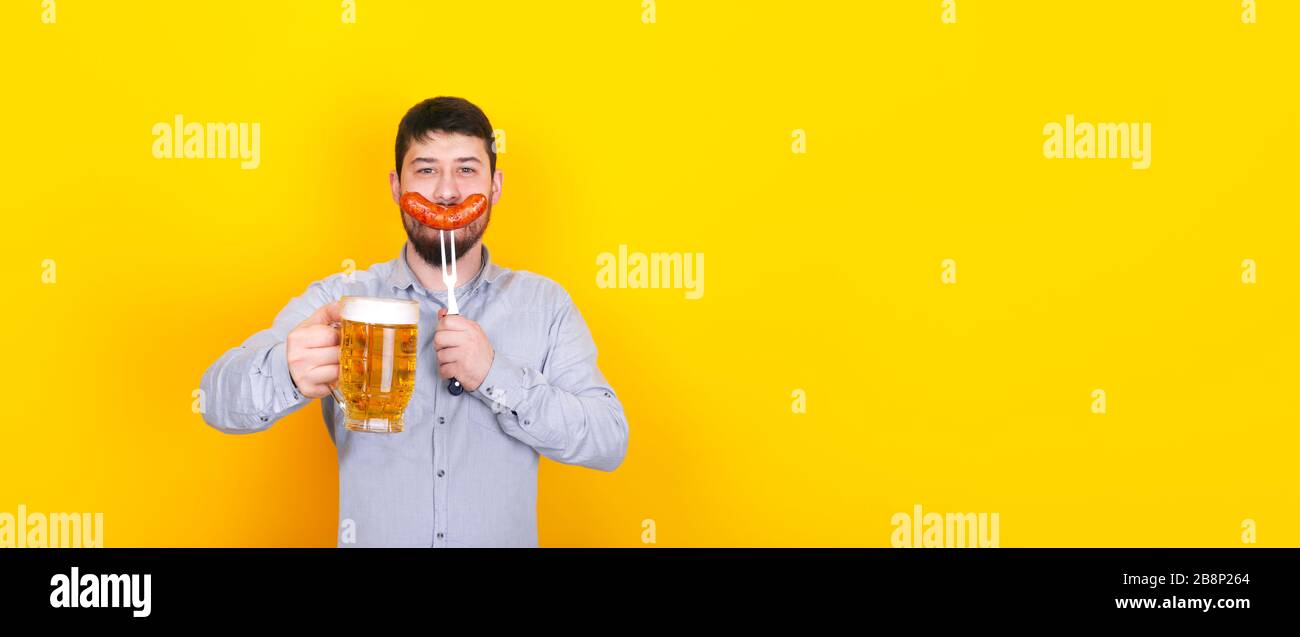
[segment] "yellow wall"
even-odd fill
[[[270,320],[289,298],[353,260],[360,268],[395,257],[404,237],[386,182],[396,124],[405,109],[425,97],[457,94],[478,103],[507,135],[504,193],[486,240],[504,266],[543,273],[567,287],[595,332],[602,369],[621,395],[632,427],[626,464],[611,474],[542,461],[539,514],[543,546],[642,546],[642,520],[654,519],[658,546],[888,546],[895,511],[998,512],[1002,546],[1241,546],[1241,521],[1256,520],[1259,546],[1300,546],[1297,488],[1297,195],[1299,2],[1259,0],[1256,24],[1243,24],[1238,0],[1182,2],[957,0],[957,23],[943,24],[941,0],[801,3],[659,1],[649,25],[641,1],[468,3],[357,1],[355,25],[344,23],[340,1],[119,2],[58,0],[54,24],[43,24],[40,0],[9,1],[0,6],[3,249],[6,414],[0,446],[0,511],[103,511],[106,546],[333,546],[337,507],[336,456],[314,404],[258,435],[235,437],[210,430],[190,407],[204,368]],[[259,122],[261,165],[243,171],[236,160],[156,160],[150,128],[181,113],[187,121]],[[1044,125],[1072,115],[1086,122],[1150,122],[1152,165],[1137,171],[1125,160],[1054,160],[1043,157]],[[674,289],[598,289],[596,257],[621,245],[638,252],[704,252],[706,293],[695,301]],[[1107,413],[1092,414],[1093,389],[1106,390]],[[1242,283],[1242,260],[1256,261],[1257,283]],[[807,413],[791,412],[795,389],[807,392]],[[941,282],[943,260],[956,262],[956,284]],[[806,154],[792,152],[793,130],[806,131]],[[56,282],[41,280],[53,258]]]

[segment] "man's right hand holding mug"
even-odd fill
[[[292,330],[286,338],[286,355],[292,380],[302,395],[310,399],[320,398],[330,394],[330,386],[338,381],[339,375],[340,335],[335,326],[341,319],[339,300],[322,307]]]

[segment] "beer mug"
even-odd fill
[[[362,432],[397,433],[403,431],[403,413],[414,392],[419,314],[419,304],[413,301],[372,297],[344,296],[340,301],[341,321],[337,324],[340,334],[339,377],[331,392],[345,414],[347,429]]]

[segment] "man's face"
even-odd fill
[[[499,170],[492,174],[489,165],[486,142],[479,138],[457,133],[434,131],[424,138],[413,142],[409,147],[403,160],[401,174],[390,173],[390,184],[394,201],[398,202],[403,193],[413,191],[438,204],[455,205],[476,192],[488,197],[488,209],[476,220],[463,228],[447,232],[448,238],[455,233],[456,260],[478,244],[490,220],[491,209],[500,196],[502,176]],[[436,267],[442,266],[438,230],[425,226],[402,211],[403,224],[409,239],[419,255],[427,262]]]

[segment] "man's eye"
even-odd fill
[[[425,168],[423,169],[419,169],[417,172],[421,174],[431,174],[433,169],[429,168]]]
[[[464,174],[472,174],[474,171],[474,169],[470,167],[462,167],[461,169]]]

